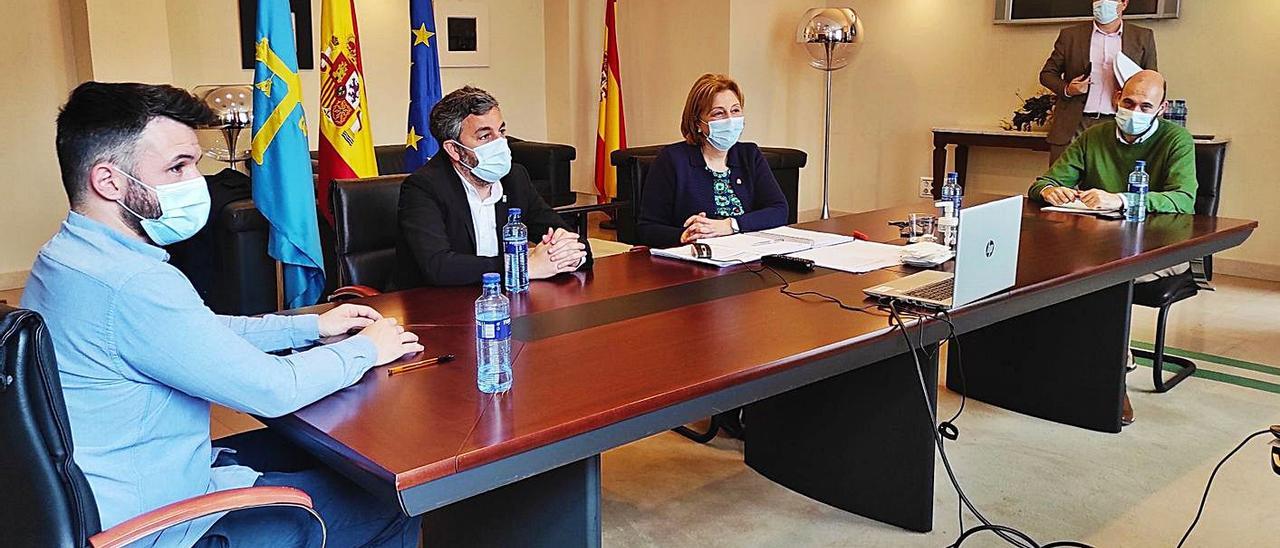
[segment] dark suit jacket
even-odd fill
[[[1059,96],[1054,111],[1054,120],[1047,139],[1050,144],[1066,145],[1071,142],[1080,123],[1088,94],[1069,97],[1064,97],[1065,86],[1073,79],[1082,75],[1090,62],[1091,44],[1095,23],[1090,21],[1065,28],[1060,32],[1053,49],[1040,74],[1040,83]],[[1153,30],[1138,26],[1126,21],[1123,26],[1121,51],[1144,69],[1157,70],[1157,53]]]
[[[473,221],[462,180],[455,171],[447,154],[440,152],[405,180],[401,189],[398,208],[399,230],[393,286],[400,289],[429,285],[456,285],[479,284],[483,273],[504,271],[503,257],[483,257],[476,255],[476,240]],[[500,248],[502,227],[506,222],[509,208],[521,207],[523,223],[528,227],[531,242],[539,242],[548,229],[562,228],[572,230],[559,214],[552,209],[535,190],[524,167],[513,163],[510,173],[502,179],[504,199],[495,204],[496,229]],[[589,247],[588,256],[582,267],[587,269],[591,263]],[[581,237],[585,244],[585,233]]]
[[[641,244],[662,248],[677,246],[684,230],[683,223],[691,216],[704,211],[710,217],[716,217],[712,175],[708,170],[700,147],[682,141],[664,147],[650,168],[643,186],[637,230]],[[731,188],[742,204],[745,213],[736,219],[742,233],[783,226],[787,223],[789,210],[786,199],[758,145],[740,141],[728,150],[726,163],[730,171]]]

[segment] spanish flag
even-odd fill
[[[615,15],[616,11],[616,0],[607,0],[605,18],[605,40],[601,74],[598,129],[596,147],[595,181],[600,203],[606,202],[617,194],[616,187],[616,170],[612,169],[609,158],[613,151],[626,148],[626,137],[622,95],[620,84],[620,64],[618,52]]]
[[[320,125],[318,181],[316,191],[321,211],[329,224],[334,224],[329,192],[331,180],[338,178],[371,177],[378,175],[365,91],[357,25],[354,10],[354,0],[323,0],[320,39]]]

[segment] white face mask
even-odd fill
[[[1093,3],[1093,14],[1095,19],[1099,24],[1106,25],[1115,21],[1119,16],[1119,2],[1115,0],[1100,0]]]
[[[121,200],[117,200],[120,206],[139,219],[144,232],[159,246],[166,246],[192,237],[207,223],[211,205],[211,201],[204,175],[179,182],[153,187],[127,173],[120,171],[127,178],[156,194],[161,210],[161,217],[154,219],[146,218],[131,209]]]

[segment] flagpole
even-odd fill
[[[284,283],[283,274],[283,267],[281,261],[275,261],[276,299],[276,310],[280,311],[285,309]]]

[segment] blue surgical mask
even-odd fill
[[[727,151],[738,142],[744,127],[745,118],[741,115],[724,119],[707,122],[709,133],[706,139],[717,149],[723,151]]]
[[[468,166],[471,173],[480,179],[490,184],[497,183],[510,172],[512,160],[512,154],[506,138],[503,137],[472,149],[454,140],[457,145],[470,151],[475,155],[477,164],[473,166]]]
[[[1093,14],[1096,21],[1100,24],[1105,25],[1114,22],[1119,16],[1119,2],[1115,0],[1100,0],[1093,3]]]
[[[123,200],[116,200],[122,208],[140,219],[142,229],[156,245],[165,246],[193,237],[207,223],[211,205],[211,200],[205,179],[201,176],[179,182],[153,187],[124,172],[120,171],[126,177],[156,194],[161,210],[161,217],[154,219],[144,218],[124,204]]]
[[[1146,133],[1156,121],[1156,114],[1150,114],[1138,112],[1123,108],[1118,108],[1115,117],[1115,121],[1120,130],[1128,135],[1137,136]]]

